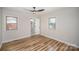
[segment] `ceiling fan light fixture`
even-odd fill
[[[33,14],[36,14],[36,12],[33,12]]]

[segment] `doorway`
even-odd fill
[[[36,18],[32,18],[30,19],[31,25],[31,36],[38,35],[40,34],[40,19]]]

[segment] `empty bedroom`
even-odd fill
[[[78,26],[79,20],[79,8],[77,7],[0,7],[0,51],[79,51],[79,24]]]

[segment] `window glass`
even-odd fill
[[[7,16],[6,19],[6,23],[7,21],[6,25],[6,29],[9,30],[16,30],[17,26],[17,17],[15,17]]]
[[[48,25],[50,29],[56,29],[56,17],[51,17],[50,19],[49,17]]]

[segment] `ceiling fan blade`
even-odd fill
[[[37,10],[40,11],[44,11],[46,9],[39,9],[41,10]]]
[[[41,10],[31,10],[31,12],[41,12],[45,10],[43,9],[39,9]]]

